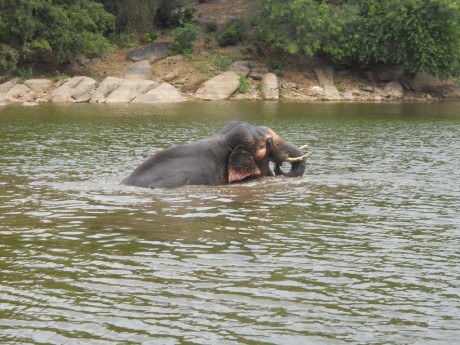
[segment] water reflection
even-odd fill
[[[24,108],[3,108],[0,142],[0,267],[3,277],[0,286],[0,339],[2,343],[93,344],[134,343],[195,344],[402,343],[455,343],[459,335],[459,238],[460,190],[457,182],[460,177],[459,119],[451,113],[458,104],[310,105],[304,103],[222,102],[159,107],[39,107],[31,114]],[[118,182],[150,154],[162,148],[211,135],[229,119],[236,117],[268,125],[297,144],[309,144],[313,151],[305,176],[297,179],[271,178],[233,186],[209,187],[197,186],[168,190],[151,190],[122,186]]]

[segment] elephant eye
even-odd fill
[[[267,142],[267,146],[269,146],[273,144],[272,138],[268,138],[266,144]]]

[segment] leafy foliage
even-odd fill
[[[403,64],[414,72],[422,71],[445,77],[458,73],[460,58],[460,0],[347,0],[340,1],[300,0],[287,1],[279,0],[262,0],[259,17],[259,33],[271,47],[279,47],[290,54],[323,55],[335,61],[349,60],[367,64],[384,62]]]
[[[243,93],[245,94],[250,92],[251,90],[251,85],[247,78],[243,77],[245,76],[240,76],[239,82],[239,86],[238,91],[239,93]]]
[[[78,0],[70,2],[55,0],[5,0],[0,2],[0,38],[8,48],[3,47],[2,51],[9,51],[9,64],[16,64],[21,61],[14,58],[14,54],[10,54],[13,49],[23,62],[34,61],[42,61],[60,63],[66,62],[81,54],[91,57],[101,56],[114,48],[104,36],[108,32],[114,28],[114,17],[106,12],[102,5],[91,0]]]
[[[178,54],[186,54],[191,52],[193,48],[194,43],[198,36],[202,32],[199,26],[191,22],[183,23],[180,27],[176,28],[171,32],[174,38],[174,42],[171,46],[171,52]]]
[[[220,30],[217,41],[218,41],[219,45],[223,47],[237,44],[242,38],[243,32],[243,28],[244,26],[242,21],[238,19],[231,19],[226,23],[225,27]]]

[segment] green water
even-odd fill
[[[251,102],[189,102],[168,106],[51,105],[0,108],[0,344],[430,344],[454,344],[460,337],[460,103],[407,104],[330,104]],[[267,178],[244,184],[218,187],[196,186],[170,190],[149,190],[119,185],[120,181],[148,156],[160,149],[213,135],[229,120],[237,118],[273,128],[278,134],[299,145],[309,144],[312,155],[303,178]]]

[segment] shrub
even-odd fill
[[[119,46],[126,48],[131,48],[135,46],[136,33],[120,33],[118,37],[118,42]]]
[[[217,42],[218,40],[219,45],[223,47],[237,44],[242,39],[244,23],[238,19],[230,19],[226,24],[219,32]]]
[[[191,52],[193,48],[194,43],[198,36],[201,32],[200,28],[194,23],[189,22],[181,25],[181,26],[173,30],[172,33],[174,40],[173,44],[171,46],[171,52],[177,54],[186,54]]]
[[[338,62],[357,62],[365,64],[383,63],[404,64],[411,72],[423,71],[442,77],[453,75],[460,70],[460,3],[456,0],[367,0],[330,1],[307,0],[286,1],[282,0],[262,0],[258,20],[258,31],[264,41],[272,47],[280,48],[291,54],[321,55]]]
[[[0,70],[4,70],[6,72],[14,72],[16,69],[19,57],[18,51],[8,45],[1,43],[0,44]]]
[[[238,91],[240,93],[249,93],[251,89],[251,85],[247,78],[243,77],[245,76],[240,76],[239,82],[239,86]]]
[[[216,21],[214,20],[211,21],[206,23],[206,30],[209,32],[213,32],[217,31],[218,27],[218,25]]]
[[[154,41],[157,37],[158,36],[157,33],[152,31],[153,32],[148,32],[144,33],[141,37],[141,42],[144,43],[150,43]]]

